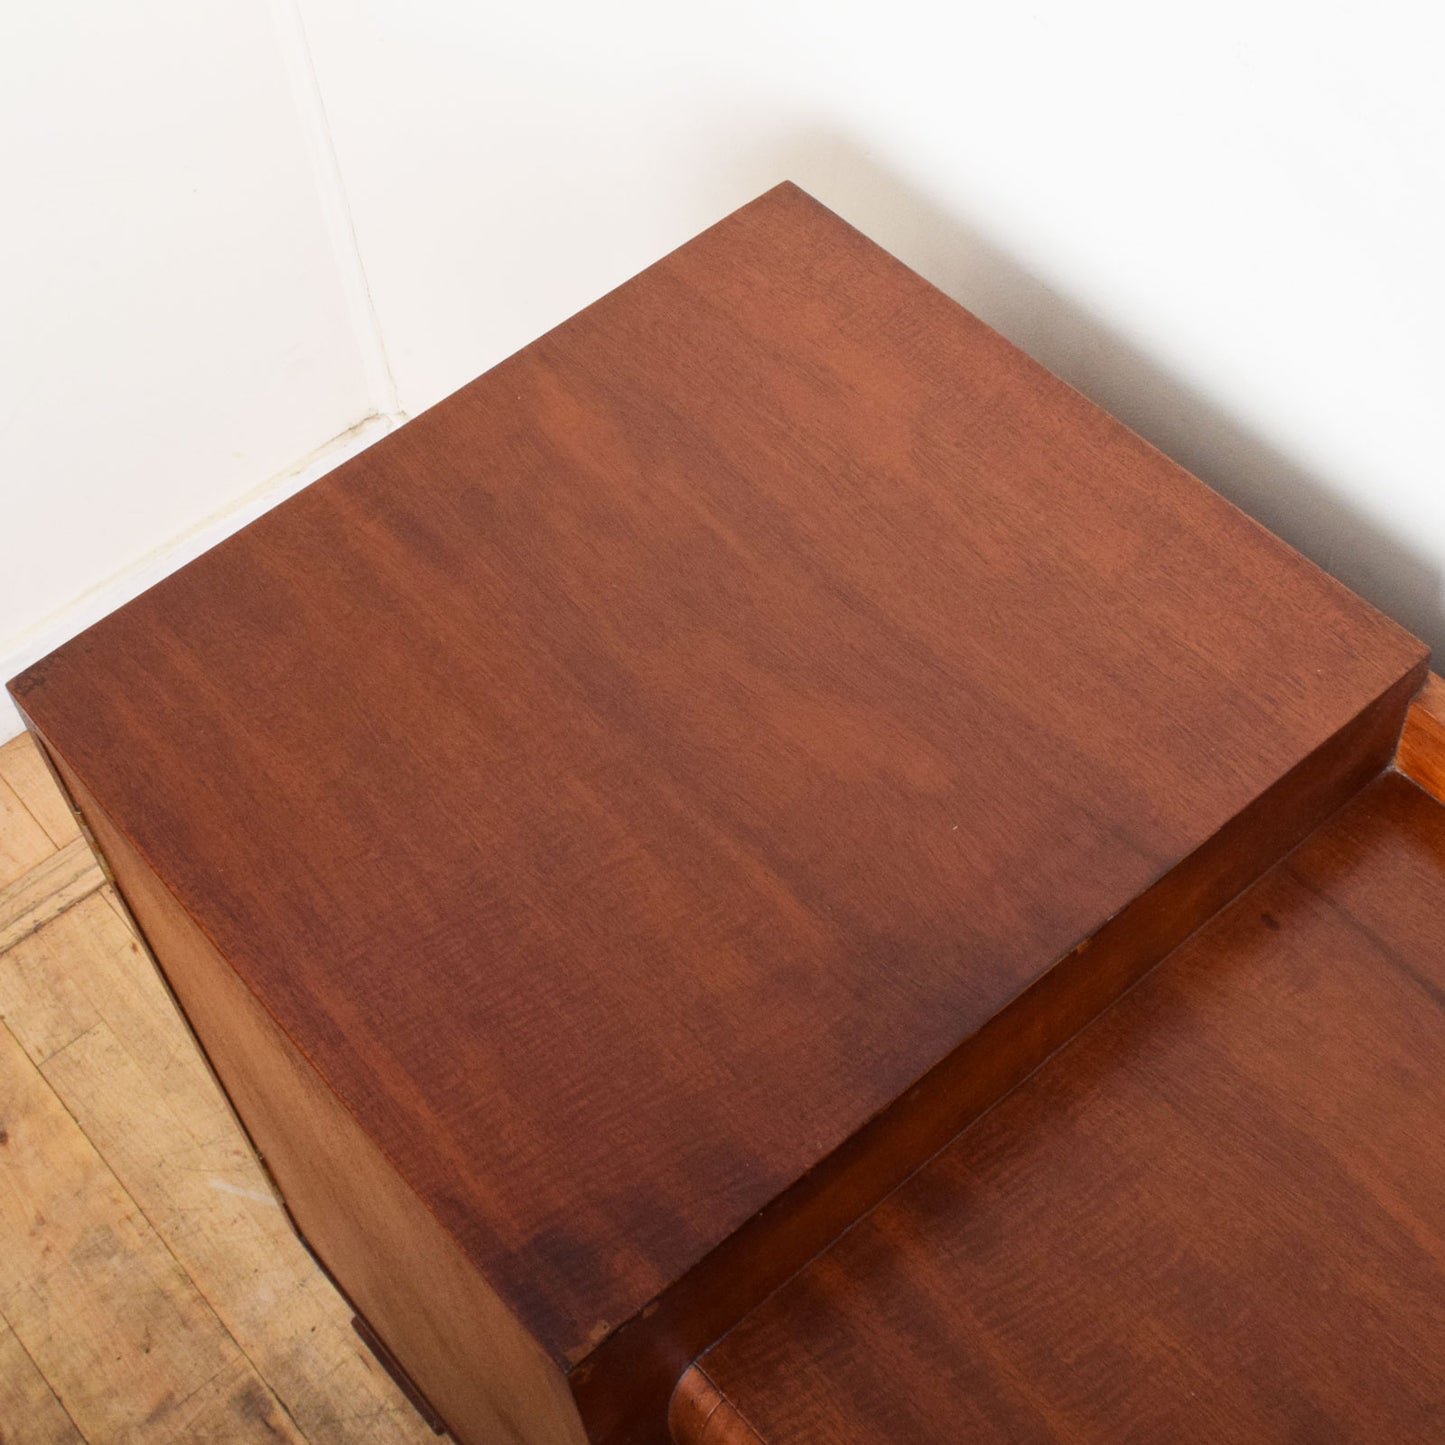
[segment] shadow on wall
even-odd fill
[[[898,179],[844,136],[821,132],[784,139],[778,146],[747,158],[740,169],[758,191],[782,176],[792,179],[1056,373],[1372,603],[1402,623],[1445,657],[1445,607],[1440,566],[1379,527],[1331,488],[1177,380],[1077,304],[1046,286],[962,220]]]

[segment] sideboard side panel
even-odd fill
[[[582,1445],[586,1438],[563,1373],[524,1330],[252,994],[62,760],[47,747],[48,756],[77,807],[152,955],[278,1188],[304,1240],[425,1394],[461,1445]]]

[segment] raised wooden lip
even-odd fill
[[[1438,800],[1445,804],[1445,679],[1431,670],[1408,711],[1395,758],[1396,769]]]
[[[721,1392],[700,1363],[695,1362],[684,1373],[671,1400],[668,1417],[669,1430],[674,1441],[685,1441],[692,1445],[763,1445],[762,1439],[733,1404]]]

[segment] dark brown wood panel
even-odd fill
[[[1420,645],[793,187],[781,187],[733,216],[40,663],[12,687],[41,734],[524,1328],[565,1369],[597,1439],[632,1428],[636,1381],[657,1409],[686,1358],[930,1151],[979,1104],[959,1051],[1064,959],[1082,998],[1152,961],[1148,947],[1193,924],[1388,754],[1425,657]],[[1057,1015],[1022,1014],[1012,1058],[1046,1047]],[[1258,856],[1230,851],[1243,815],[1266,824]],[[1168,918],[1128,909],[1142,896],[1177,900]],[[817,1202],[844,1171],[861,1184]],[[1077,953],[1109,923],[1110,948]]]
[[[1383,777],[703,1358],[704,1383],[689,1381],[690,1398],[707,1387],[767,1445],[919,1445],[998,1442],[1436,1441],[1445,1437],[1445,849],[1445,808],[1394,772]],[[678,1408],[678,1441],[710,1439]]]

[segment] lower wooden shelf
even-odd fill
[[[1007,1442],[1432,1441],[1445,1438],[1445,857],[1445,807],[1399,772],[1382,775],[1021,1086],[701,1358],[673,1398],[672,1430],[679,1445]]]

